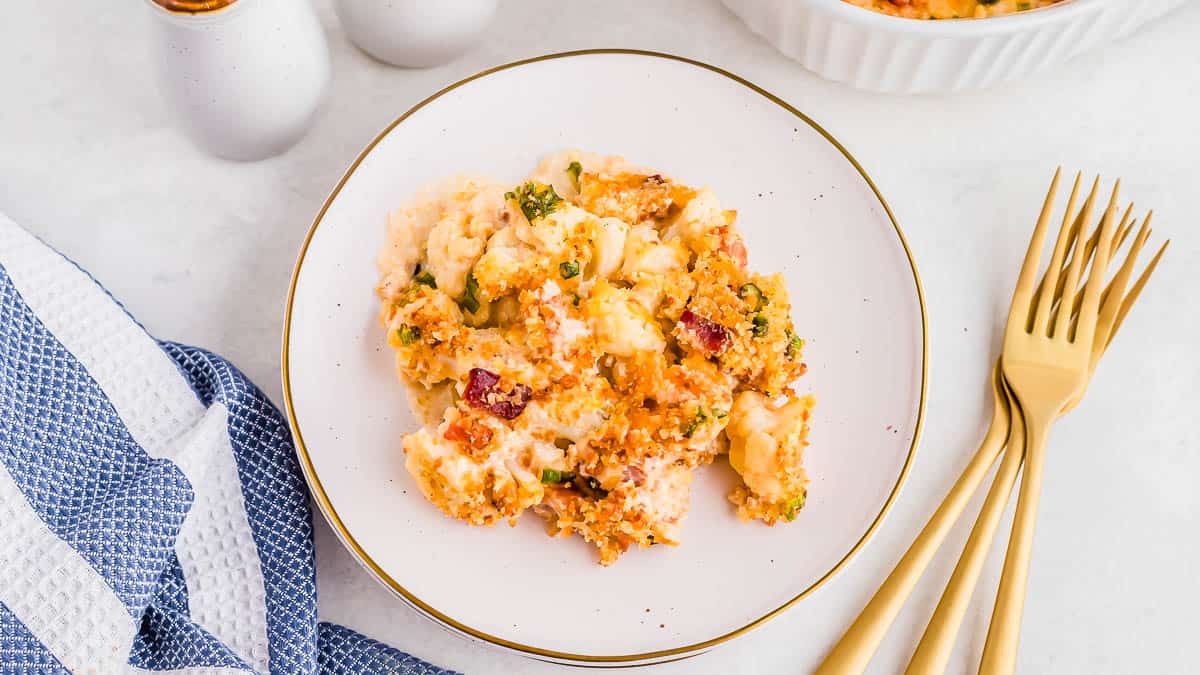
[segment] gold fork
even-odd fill
[[[920,675],[944,672],[960,626],[993,538],[1016,481],[1024,455],[1024,426],[1021,414],[1014,414],[1011,421],[1007,449],[960,558],[923,636],[909,663],[906,673]],[[1089,380],[1129,309],[1137,299],[1169,243],[1164,243],[1127,294],[1123,296],[1140,252],[1151,233],[1150,224],[1153,213],[1148,213],[1144,223],[1130,245],[1124,262],[1102,295],[1100,315],[1089,353],[1088,376]],[[1097,232],[1082,247],[1075,242],[1090,218],[1098,184],[1098,179],[1074,221],[1066,249],[1085,260],[1093,254],[1099,237]],[[1112,250],[1120,249],[1138,223],[1130,218],[1133,208],[1130,204],[1117,228]],[[1077,175],[1064,217],[1065,228],[1075,203],[1081,178]],[[1006,387],[1003,394],[1011,410],[1020,411]],[[1064,414],[1079,404],[1081,391],[1058,415]],[[1066,280],[1060,276],[1054,292],[1060,297]],[[1072,309],[1081,305],[1083,296],[1081,291],[1074,299]],[[998,360],[994,377],[1000,378],[1000,364]],[[1041,295],[1044,284],[1037,291]]]
[[[1100,316],[1100,300],[1111,254],[1118,180],[1100,225],[1096,248],[1078,312],[1071,311],[1083,267],[1083,256],[1074,256],[1067,270],[1061,298],[1066,298],[1065,306],[1054,312],[1055,292],[1071,229],[1065,221],[1055,246],[1044,286],[1035,296],[1036,280],[1057,180],[1057,174],[1032,239],[1015,289],[1002,350],[1002,364],[1005,380],[1020,406],[1025,428],[1025,461],[1013,527],[979,672],[984,673],[1012,673],[1015,669],[1015,659],[1044,466],[1045,448],[1053,422],[1059,414],[1086,387],[1091,347]]]
[[[864,672],[883,637],[944,539],[1002,451],[1010,428],[1010,413],[998,361],[991,380],[994,405],[990,426],[978,450],[921,531],[874,595],[816,671],[817,675],[850,675]],[[1151,275],[1162,250],[1143,272],[1127,296],[1106,293],[1103,306],[1114,315],[1107,342],[1111,340]],[[1060,293],[1066,279],[1061,277],[1051,283],[1056,293]],[[1099,237],[1093,236],[1086,245],[1089,257]],[[1044,278],[1039,290],[1046,286]]]

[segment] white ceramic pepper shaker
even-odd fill
[[[335,6],[340,20],[350,40],[361,49],[377,59],[397,66],[417,68],[434,66],[447,62],[476,45],[495,12],[498,0],[337,0]]]
[[[256,160],[282,153],[304,135],[323,97],[330,74],[329,54],[322,28],[308,0],[146,0],[154,17],[153,52],[159,65],[162,88],[181,127],[196,144],[219,157],[236,160]]]

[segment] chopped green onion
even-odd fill
[[[478,296],[479,290],[478,282],[472,273],[468,273],[466,278],[464,296],[460,302],[461,306],[469,312],[474,313],[479,310],[480,304]]]
[[[786,331],[787,343],[785,354],[788,358],[795,358],[795,356],[799,354],[803,346],[803,340],[789,330]]]
[[[739,297],[748,302],[751,306],[752,311],[757,311],[763,308],[767,303],[767,299],[763,294],[760,288],[755,283],[746,283],[741,286],[738,291]]]
[[[703,409],[698,407],[694,418],[691,420],[683,427],[682,432],[685,438],[691,438],[700,426],[706,422],[708,418]]]
[[[786,505],[786,509],[783,514],[785,519],[789,522],[795,520],[799,511],[805,506],[806,500],[806,492],[802,492],[801,494],[790,501]]]
[[[402,345],[408,346],[416,342],[420,339],[421,334],[420,327],[414,326],[402,325],[397,331],[399,339]]]
[[[562,202],[562,198],[555,192],[552,186],[530,181],[505,194],[506,199],[517,201],[520,209],[526,218],[530,222],[554,212]]]
[[[572,304],[577,307],[580,304],[582,297],[576,293],[573,293],[573,299]]]
[[[414,277],[414,281],[418,284],[425,285],[435,289],[437,288],[437,284],[433,275],[429,271],[425,271],[418,274]]]
[[[713,415],[718,419],[722,419],[728,416],[728,412],[723,409],[719,408],[713,408]]]
[[[766,335],[768,331],[768,322],[767,318],[761,315],[756,315],[752,321],[753,325],[752,334],[756,337],[762,337]]]
[[[649,534],[647,537],[647,541],[650,546],[655,545],[656,543],[654,534]]]
[[[545,484],[560,484],[570,482],[574,477],[574,473],[548,468],[544,468],[541,475],[541,482]]]
[[[579,275],[580,271],[580,264],[576,261],[567,261],[569,262],[564,262],[559,265],[560,274],[563,279],[569,279]]]
[[[582,170],[581,164],[577,161],[573,161],[567,167],[566,171],[571,177],[576,190],[580,190],[580,182],[579,178]]]

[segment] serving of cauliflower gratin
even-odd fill
[[[894,16],[917,19],[986,18],[1050,6],[1064,0],[844,0],[851,4]]]
[[[425,427],[403,438],[406,466],[427,499],[448,515],[480,526],[515,520],[528,507],[547,520],[552,535],[578,533],[598,547],[602,564],[610,564],[632,545],[677,544],[694,470],[724,453],[743,481],[729,496],[742,520],[791,521],[805,504],[807,478],[801,463],[813,400],[789,387],[805,370],[782,277],[751,272],[733,211],[723,209],[710,189],[693,189],[658,173],[631,166],[620,158],[567,150],[545,158],[527,179],[514,186],[474,177],[456,177],[434,185],[388,216],[386,242],[379,256],[381,315],[401,378]]]

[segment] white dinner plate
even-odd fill
[[[694,654],[749,630],[806,596],[846,564],[881,522],[911,465],[923,412],[926,365],[925,316],[917,273],[903,237],[882,197],[848,152],[804,114],[747,82],[710,66],[666,55],[624,51],[591,51],[548,56],[497,68],[452,85],[402,115],[361,153],[320,211],[299,255],[288,301],[283,348],[284,396],[297,450],[316,502],[350,552],[380,581],[414,607],[458,632],[537,658],[592,665],[655,662]],[[634,548],[609,568],[599,566],[595,550],[580,539],[547,538],[541,519],[529,513],[516,526],[474,527],[446,517],[424,499],[405,469],[400,435],[418,427],[393,368],[393,355],[377,317],[375,254],[383,241],[385,216],[430,181],[466,171],[517,183],[544,154],[567,147],[620,155],[692,185],[712,187],[726,208],[736,209],[753,270],[785,275],[809,370],[796,387],[818,395],[806,463],[811,480],[807,504],[795,521],[771,527],[739,521],[725,495],[736,478],[724,460],[698,471],[680,547]]]

